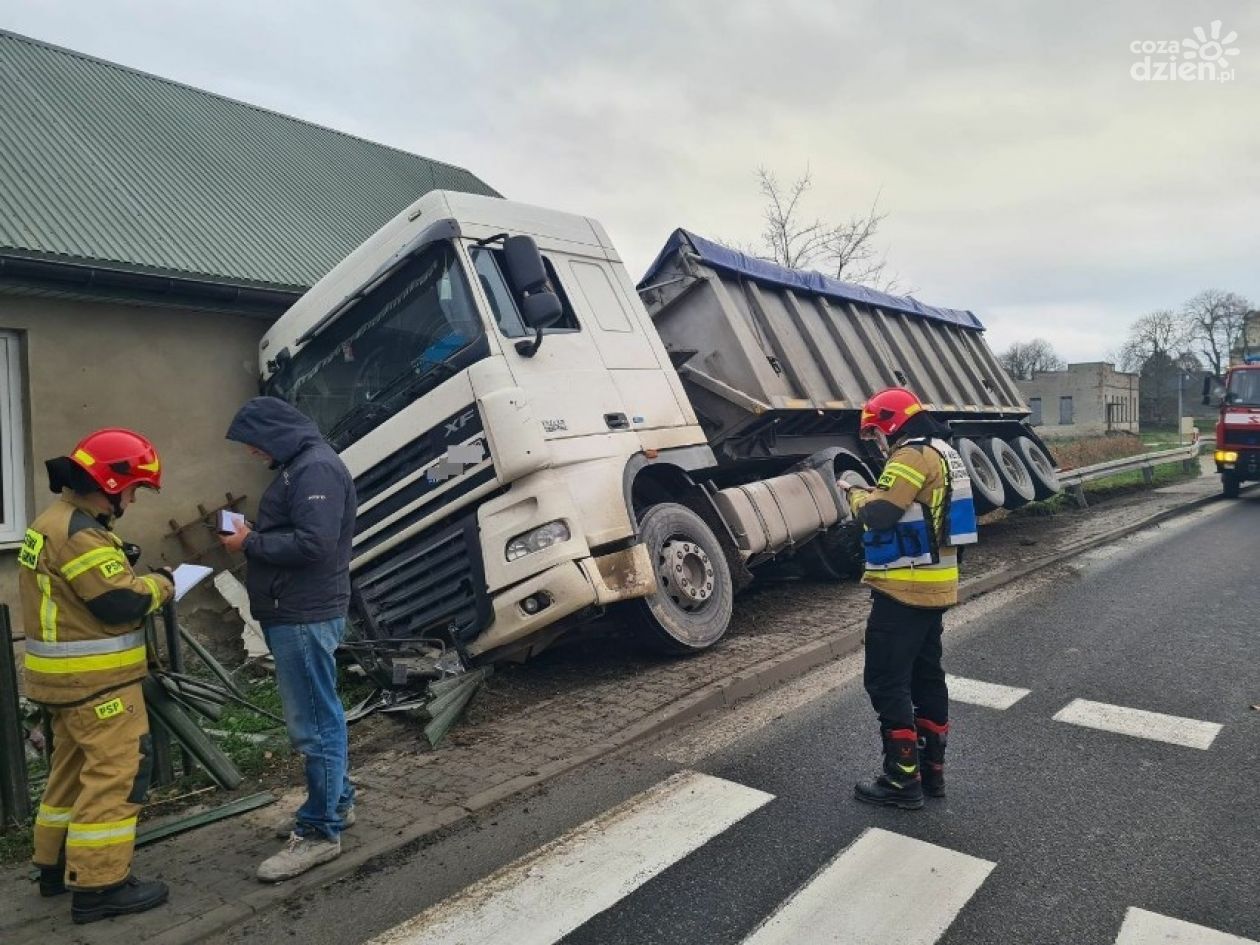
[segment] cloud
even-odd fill
[[[764,164],[788,179],[809,165],[816,181],[807,210],[824,217],[845,218],[881,194],[889,263],[927,302],[975,310],[990,326],[993,346],[1041,333],[1074,359],[1095,359],[1118,345],[1129,320],[1153,308],[1171,307],[1211,285],[1259,299],[1260,127],[1253,114],[1260,86],[1260,8],[1177,2],[1013,4],[993,0],[929,4],[778,2],[489,2],[451,6],[390,0],[354,4],[138,2],[47,1],[7,10],[0,23],[12,29],[469,168],[510,197],[601,218],[636,279],[676,225],[721,237],[754,240],[762,227],[754,170]],[[1236,81],[1224,84],[1135,82],[1129,75],[1132,40],[1181,38],[1218,17],[1239,34]]]

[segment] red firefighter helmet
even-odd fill
[[[71,461],[85,471],[102,491],[114,497],[132,486],[144,486],[157,490],[161,485],[161,464],[156,449],[147,438],[133,431],[121,428],[108,428],[92,433],[83,439],[69,457]]]
[[[874,394],[863,407],[860,424],[860,435],[864,438],[874,438],[874,432],[879,431],[889,440],[894,440],[905,425],[913,416],[922,412],[924,407],[915,394],[905,388],[893,387]]]

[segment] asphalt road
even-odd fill
[[[488,816],[220,937],[216,942],[271,942],[293,937],[319,945],[357,945],[399,925],[394,942],[633,944],[762,942],[981,943],[1194,943],[1202,945],[1260,939],[1260,818],[1257,814],[1260,676],[1253,649],[1260,640],[1260,496],[1248,496],[1152,530],[950,614],[946,666],[955,676],[1029,691],[1007,708],[955,703],[948,769],[949,797],[915,813],[871,809],[851,800],[852,783],[876,765],[876,731],[859,679],[860,657],[815,673],[737,710],[567,777]],[[1135,726],[1136,735],[1105,731],[1053,718],[1077,699],[1102,705],[1100,718]],[[1176,717],[1130,719],[1112,706]],[[675,793],[640,795],[672,776]],[[564,838],[594,817],[594,828]],[[513,910],[500,935],[492,927]]]

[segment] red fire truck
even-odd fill
[[[1204,404],[1219,401],[1220,416],[1216,428],[1215,462],[1221,477],[1223,493],[1226,498],[1237,498],[1242,482],[1260,480],[1260,356],[1250,356],[1244,364],[1230,368],[1223,379],[1207,378],[1204,387]]]

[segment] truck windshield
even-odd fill
[[[269,380],[265,392],[288,401],[311,418],[337,450],[349,445],[446,378],[486,355],[484,332],[453,244],[439,243],[426,248],[309,342]]]
[[[1232,404],[1260,405],[1260,370],[1242,370],[1231,373],[1228,383],[1226,402]]]

